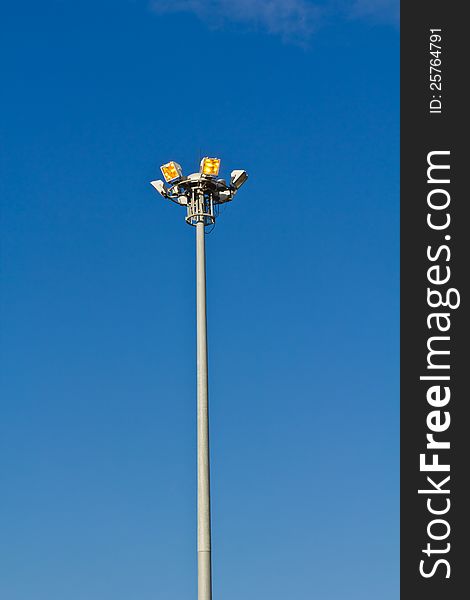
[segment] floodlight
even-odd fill
[[[244,184],[248,177],[248,174],[243,170],[235,170],[231,172],[231,185],[237,190]]]
[[[217,176],[219,172],[220,163],[220,159],[206,157],[201,160],[200,167],[200,173],[206,175]]]
[[[180,178],[182,175],[182,170],[181,166],[177,163],[172,161],[160,167],[165,180],[169,183]]]
[[[166,197],[168,191],[163,181],[161,180],[156,180],[149,183],[163,196]]]

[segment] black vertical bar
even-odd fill
[[[470,249],[467,219],[470,198],[464,184],[470,171],[467,165],[468,102],[464,94],[468,77],[468,23],[463,15],[465,3],[430,0],[424,2],[410,2],[401,4],[401,600],[452,600],[467,597],[470,555],[468,529],[469,494],[464,490],[468,487],[470,468],[470,421],[467,417],[470,399],[466,380],[470,371],[468,292]],[[450,443],[450,448],[432,446],[435,442]],[[428,465],[437,460],[436,471],[427,471]],[[450,379],[420,379],[420,377],[446,377]],[[449,306],[440,305],[439,293]],[[445,168],[429,168],[430,162]],[[437,349],[450,354],[432,354]],[[420,467],[420,455],[424,455],[424,463]]]

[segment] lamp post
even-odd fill
[[[160,168],[167,184],[160,180],[150,182],[162,196],[178,204],[186,207],[186,222],[196,228],[196,304],[197,326],[197,541],[198,563],[198,600],[212,600],[211,549],[210,484],[210,464],[209,441],[207,338],[206,293],[205,227],[214,224],[220,204],[231,201],[238,190],[248,177],[247,172],[240,170],[232,171],[229,185],[222,179],[218,179],[220,159],[206,157],[201,160],[199,172],[185,177],[179,164],[171,161]]]

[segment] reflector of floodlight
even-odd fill
[[[200,173],[206,175],[217,176],[219,172],[220,164],[220,159],[214,158],[205,157],[201,160],[200,169]]]
[[[169,183],[180,178],[182,175],[182,169],[180,165],[173,161],[171,161],[160,167],[165,180]]]

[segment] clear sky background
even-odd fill
[[[197,170],[201,155],[221,156],[223,177],[234,168],[245,168],[251,176],[232,204],[227,206],[207,240],[213,510],[214,598],[226,600],[390,600],[398,598],[398,205],[399,33],[395,1],[223,0],[32,2],[6,4],[1,15],[0,189],[2,208],[2,392],[0,430],[0,596],[6,600],[181,600],[196,597],[195,326],[194,230],[184,223],[184,210],[159,197],[148,182],[159,177],[159,164],[176,159],[188,173]]]

